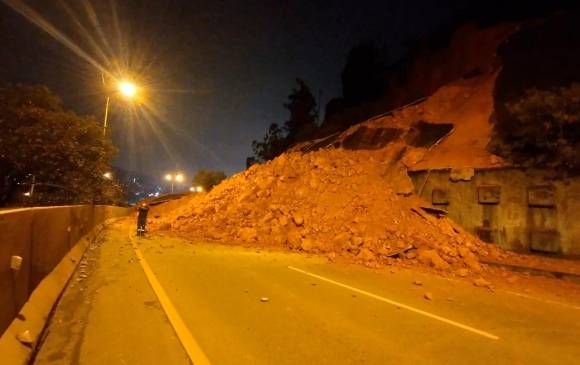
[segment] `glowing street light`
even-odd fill
[[[182,173],[178,173],[172,174],[170,173],[165,175],[165,180],[171,182],[171,194],[173,194],[174,190],[174,184],[175,182],[179,184],[183,182],[184,180],[184,176]]]
[[[112,174],[111,172],[107,172],[103,174],[103,178],[108,179],[108,180],[112,179]]]
[[[117,91],[127,99],[135,99],[137,95],[138,91],[138,87],[133,82],[126,80],[122,80],[117,83],[116,87]],[[103,136],[106,136],[106,132],[108,120],[109,108],[110,100],[112,95],[107,95],[105,109],[103,125]],[[105,77],[102,73],[102,76],[103,85],[106,85]]]
[[[118,88],[121,94],[122,94],[126,97],[130,98],[134,98],[137,92],[137,87],[132,82],[126,81],[122,81],[118,83]]]

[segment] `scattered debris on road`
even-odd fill
[[[473,282],[474,285],[478,287],[484,287],[491,288],[491,282],[488,281],[482,278],[476,278]]]
[[[18,333],[16,337],[19,342],[26,345],[30,345],[34,343],[34,340],[30,332],[30,330],[25,330],[19,333]]]

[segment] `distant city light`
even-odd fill
[[[30,192],[25,192],[23,195],[28,197],[31,196]]]
[[[182,182],[184,180],[184,176],[182,174],[178,174],[175,176],[175,180],[178,182]]]
[[[172,181],[173,179],[173,175],[169,174],[167,174],[166,176],[165,174],[165,179],[168,181]]]
[[[103,174],[103,177],[106,179],[112,179],[112,174],[111,172],[107,172]]]
[[[190,187],[189,191],[190,190],[192,192],[203,192],[203,187],[201,186],[196,186],[194,187]]]

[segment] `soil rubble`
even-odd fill
[[[409,147],[400,141],[378,150],[362,150],[328,149],[305,153],[296,152],[288,153],[262,165],[257,165],[224,181],[210,192],[190,198],[179,208],[154,217],[152,227],[154,231],[171,230],[191,238],[279,247],[325,255],[331,259],[341,256],[371,267],[377,267],[398,262],[414,266],[419,265],[463,277],[484,270],[478,261],[480,257],[500,258],[511,254],[483,242],[459,228],[439,210],[430,206],[413,193],[414,188],[401,161]]]

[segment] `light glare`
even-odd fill
[[[119,90],[123,95],[127,97],[132,98],[136,95],[136,86],[132,83],[128,81],[123,81],[119,83]]]

